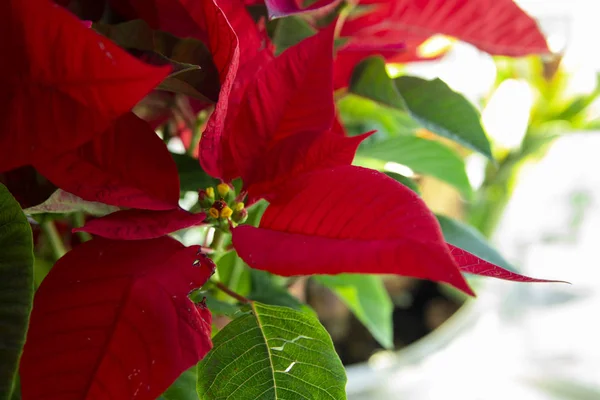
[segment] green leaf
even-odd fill
[[[30,312],[32,307],[33,289],[33,244],[32,233],[26,217],[18,203],[4,185],[0,184],[0,399],[10,399],[26,334]]]
[[[199,161],[187,155],[179,154],[172,154],[171,154],[177,166],[179,174],[181,191],[196,191],[199,189],[216,186],[219,182],[218,180],[211,177],[203,170],[199,163]]]
[[[418,186],[416,182],[410,178],[407,177],[398,173],[386,171],[384,173],[397,181],[415,192],[415,193],[420,194],[420,191]]]
[[[303,40],[315,34],[316,30],[303,19],[295,16],[290,16],[286,18],[279,19],[274,35],[273,42],[276,48],[276,55],[278,55],[288,48],[293,46],[299,43]]]
[[[464,96],[450,89],[446,83],[437,78],[431,81],[411,76],[403,76],[395,79],[395,85],[406,104],[411,115],[425,128],[434,133],[455,141],[492,159],[490,144],[481,124],[479,112]]]
[[[180,376],[162,395],[157,398],[157,400],[198,400],[199,398],[196,390],[197,372],[197,366],[194,366],[181,374]]]
[[[345,370],[334,349],[332,341],[328,334],[313,315],[282,307],[252,303],[252,313],[236,319],[230,323],[214,337],[212,349],[198,366],[198,393],[200,398],[205,400],[229,398],[239,400],[274,399],[346,399],[345,388],[346,381]]]
[[[58,189],[44,202],[35,206],[27,208],[23,211],[27,214],[52,213],[61,213],[84,212],[96,216],[103,216],[119,210],[118,207],[112,206],[97,202],[87,201],[71,193]]]
[[[439,142],[414,136],[399,136],[371,144],[360,145],[355,162],[364,165],[368,165],[368,159],[374,159],[383,162],[395,162],[406,166],[419,173],[433,176],[457,188],[467,200],[472,197],[472,189],[466,173],[464,161],[451,149]]]
[[[251,270],[237,254],[235,251],[230,251],[216,261],[219,281],[233,291],[243,296],[245,296],[250,293],[251,287]],[[217,297],[225,301],[225,299],[229,300],[231,298],[223,293],[219,293]]]
[[[315,280],[333,291],[348,307],[361,322],[371,333],[376,340],[385,348],[389,349],[393,349],[393,323],[392,318],[393,304],[379,276],[359,274],[341,274],[339,275],[322,275],[314,276]]]
[[[394,82],[388,75],[385,68],[385,60],[379,56],[374,57],[370,57],[359,63],[355,68],[349,84],[349,90],[350,92],[374,101],[380,104],[402,111],[408,111],[406,104],[400,93],[394,84]]]
[[[283,306],[298,310],[302,310],[303,304],[296,298],[289,293],[287,289],[275,281],[276,277],[265,271],[251,269],[250,272],[251,275],[252,289],[250,293],[247,297],[252,300],[260,302],[265,304]]]
[[[419,126],[412,118],[409,114],[381,105],[376,102],[354,94],[348,94],[338,101],[337,104],[340,116],[347,130],[349,135],[354,136],[373,130],[385,133],[389,135],[406,134],[412,134]]]
[[[490,245],[482,234],[472,227],[456,220],[447,217],[442,215],[436,215],[441,227],[446,241],[453,245],[461,248],[489,262],[497,265],[514,272],[517,272],[513,266],[501,256],[499,252]]]

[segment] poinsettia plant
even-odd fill
[[[433,58],[421,52],[422,44],[438,33],[466,41],[489,53],[509,56],[548,53],[545,41],[534,21],[509,0],[402,0],[318,1],[307,6],[293,0],[244,1],[240,0],[8,0],[2,3],[2,78],[5,90],[0,95],[0,297],[1,338],[0,391],[4,398],[116,399],[195,398],[208,399],[345,398],[345,373],[329,337],[312,310],[285,290],[299,276],[318,276],[326,286],[352,285],[364,296],[383,290],[380,275],[393,274],[437,281],[474,296],[465,273],[524,282],[543,282],[514,272],[471,230],[457,221],[432,214],[407,177],[386,173],[378,161],[387,158],[454,184],[468,201],[471,191],[458,155],[430,135],[437,135],[491,158],[491,151],[476,108],[441,81],[386,74],[386,63],[403,63]],[[365,109],[376,109],[380,117],[405,120],[407,132],[356,131],[372,123],[361,118]],[[391,340],[373,323],[363,319],[381,343],[389,348]],[[426,159],[440,159],[435,169]]]

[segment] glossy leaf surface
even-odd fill
[[[449,88],[447,84],[439,79],[430,80],[409,76],[403,76],[394,80],[396,87],[406,103],[411,115],[424,127],[432,132],[455,141],[492,159],[490,144],[482,126],[479,113],[475,108],[465,97]]]
[[[387,162],[392,161],[406,166],[418,173],[430,175],[450,184],[456,188],[468,199],[472,197],[472,189],[466,173],[464,161],[451,149],[439,142],[418,137],[401,135],[393,138],[386,139],[376,143],[362,146],[358,152],[358,156],[371,158]]]

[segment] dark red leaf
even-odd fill
[[[249,83],[255,79],[257,72],[274,58],[272,46],[263,23],[258,27],[239,0],[221,0],[219,4],[237,35],[240,49],[239,64],[237,74],[228,94],[227,104],[221,102],[217,104],[215,112],[211,116],[203,133],[200,145],[200,161],[205,171],[215,177],[220,177],[229,180],[239,175],[228,144],[228,136],[232,129],[243,96]]]
[[[270,18],[276,18],[283,17],[294,14],[309,12],[317,10],[325,12],[333,10],[340,2],[340,0],[318,0],[309,6],[305,7],[300,6],[301,1],[295,0],[265,0],[264,2],[268,9]]]
[[[233,229],[233,244],[241,258],[252,267],[285,276],[298,275],[353,273],[399,274],[448,283],[469,294],[474,294],[462,276],[444,241],[440,228],[433,214],[416,194],[386,175],[372,170],[351,166],[343,166],[306,175],[284,186],[271,201],[261,220],[259,228],[244,225]]]
[[[496,278],[505,280],[521,282],[537,282],[548,283],[557,282],[568,283],[564,281],[540,279],[533,278],[518,274],[505,269],[482,259],[464,250],[452,245],[448,244],[450,252],[458,264],[461,271],[467,273]]]
[[[49,198],[56,189],[54,185],[45,178],[36,172],[34,168],[30,166],[25,166],[2,173],[0,173],[0,183],[5,185],[18,202],[23,209],[38,205],[42,203]]]
[[[101,218],[92,220],[86,223],[84,227],[72,230],[75,232],[81,231],[111,239],[122,240],[138,240],[158,238],[179,230],[202,224],[206,218],[205,213],[193,214],[181,209],[175,209],[173,210],[160,211],[140,210],[127,210],[115,212]]]
[[[34,164],[39,172],[57,186],[86,200],[99,202],[115,206],[157,210],[177,209],[180,194],[177,167],[163,142],[145,122],[129,112],[119,119],[109,130],[78,149],[59,156],[47,162],[41,162]]]
[[[342,36],[356,37],[372,41],[376,38],[382,43],[391,43],[405,41],[412,41],[417,43],[435,34],[443,34],[471,43],[482,50],[495,55],[518,56],[548,52],[547,44],[535,21],[510,0],[362,0],[361,5],[375,6],[373,11],[359,14],[356,18],[347,18],[341,32]]]
[[[212,269],[206,259],[197,255],[198,246],[186,247],[168,236],[157,239],[141,241],[117,241],[97,239],[81,244],[58,261],[36,292],[27,338],[20,366],[20,374],[23,399],[58,399],[62,400],[99,399],[155,399],[184,371],[199,361],[211,348],[210,332],[211,320],[209,311],[202,304],[194,305],[187,296],[191,290],[201,287],[211,275]]]
[[[3,62],[0,68],[0,83],[3,89],[0,95],[0,148],[8,149],[0,159],[0,172],[37,161],[47,160],[58,154],[74,149],[106,130],[116,118],[129,110],[168,74],[170,68],[149,66],[137,60],[109,41],[86,27],[69,12],[47,0],[28,1],[10,0],[1,2],[0,11],[5,20],[0,29],[0,36],[7,38],[0,43],[0,52],[9,62]]]
[[[261,157],[261,161],[255,165],[250,175],[243,177],[244,184],[249,188],[250,197],[266,196],[277,189],[281,185],[294,177],[304,173],[351,164],[358,146],[366,137],[370,136],[373,132],[353,137],[346,137],[335,131],[329,132],[301,132],[278,141]]]
[[[333,86],[332,77],[333,25],[326,30],[305,40],[289,49],[257,72],[253,81],[247,86],[245,94],[228,137],[228,143],[239,173],[243,176],[250,172],[269,147],[279,140],[297,133],[310,131],[321,132],[331,129],[335,113],[332,91]],[[224,177],[228,180],[235,177]]]

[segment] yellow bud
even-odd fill
[[[245,206],[243,202],[239,202],[235,204],[234,209],[235,211],[239,211],[243,210]]]
[[[207,187],[205,191],[207,196],[210,198],[214,198],[214,188],[212,187]]]
[[[232,209],[227,206],[225,206],[221,211],[220,215],[224,218],[228,218],[232,215],[233,211]]]
[[[215,208],[213,207],[209,209],[209,213],[210,217],[214,218],[218,218],[219,216],[219,211]]]
[[[225,197],[230,190],[230,186],[229,185],[224,183],[221,183],[217,185],[217,190],[219,194],[221,197]]]

